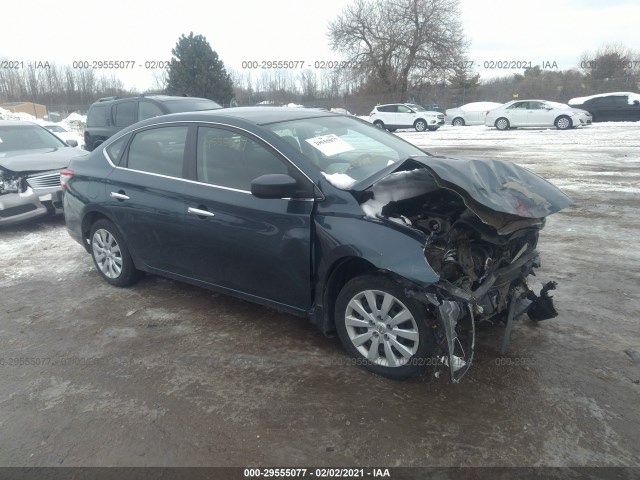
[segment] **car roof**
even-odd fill
[[[311,118],[345,116],[341,114],[323,110],[315,109],[292,107],[236,107],[230,108],[192,112],[184,112],[161,116],[154,119],[160,118],[166,121],[210,121],[221,120],[227,117],[235,118],[253,123],[257,125],[263,125],[281,122]]]
[[[184,100],[210,101],[214,102],[215,101],[206,98],[198,97],[183,96],[161,95],[139,95],[137,96],[111,98],[107,100],[102,100],[98,99],[91,105],[104,105],[112,103],[126,100],[145,99],[149,99],[162,102],[166,102]]]

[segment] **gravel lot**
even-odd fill
[[[575,200],[573,206],[549,218],[539,243],[543,264],[538,276],[540,283],[553,278],[560,284],[554,296],[561,316],[535,325],[527,320],[516,323],[508,356],[497,353],[502,329],[481,331],[475,364],[460,385],[420,378],[396,383],[351,366],[337,339],[324,337],[302,319],[194,287],[150,276],[126,291],[108,286],[93,269],[90,257],[67,234],[61,217],[0,229],[0,445],[0,465],[25,466],[183,466],[269,466],[411,466],[486,465],[509,466],[597,466],[640,465],[640,247],[640,124],[616,123],[569,131],[537,130],[499,132],[482,127],[444,127],[436,132],[398,134],[435,154],[500,158],[518,163],[553,181]]]

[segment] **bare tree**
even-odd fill
[[[347,8],[329,25],[329,36],[331,48],[342,53],[350,63],[354,64],[369,76],[380,81],[388,93],[394,93],[400,101],[407,91],[411,80],[419,82],[425,77],[442,76],[442,72],[450,70],[464,60],[464,53],[467,46],[460,21],[460,0],[357,0]]]

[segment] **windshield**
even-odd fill
[[[425,152],[393,135],[360,120],[341,116],[303,119],[273,124],[265,126],[302,153],[313,164],[338,188],[348,188],[355,183],[366,178],[393,163],[415,156],[424,156]]]
[[[223,108],[219,104],[215,102],[210,100],[194,99],[187,99],[183,100],[168,101],[165,104],[170,113],[210,110]]]
[[[42,127],[35,125],[13,125],[11,126],[0,126],[0,152],[48,148],[59,148],[68,146],[63,141]]]

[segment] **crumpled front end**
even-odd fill
[[[440,277],[437,283],[426,286],[422,300],[438,320],[437,324],[436,341],[439,350],[435,354],[440,364],[448,367],[452,381],[458,382],[470,367],[473,359],[476,325],[484,323],[504,323],[506,327],[502,350],[506,351],[514,319],[527,312],[532,320],[542,320],[558,316],[548,291],[555,288],[555,282],[548,282],[538,295],[528,287],[527,279],[540,264],[537,246],[539,232],[545,223],[545,217],[571,204],[570,199],[554,186],[532,173],[516,165],[493,161],[432,158],[410,159],[383,178],[378,179],[364,190],[355,193],[366,215],[394,222],[419,231],[425,235],[424,257],[428,264]]]

